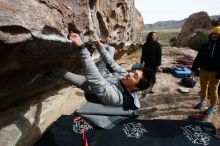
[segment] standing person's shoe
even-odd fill
[[[195,109],[200,109],[206,105],[203,104],[205,103],[201,101],[195,105],[194,108]]]
[[[213,113],[214,112],[214,108],[212,107],[210,107],[203,112],[205,115],[209,115]]]

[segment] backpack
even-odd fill
[[[181,80],[180,84],[183,86],[192,88],[193,87],[194,87],[197,82],[194,78],[193,76],[187,75],[185,76],[181,79]]]
[[[174,76],[178,78],[182,78],[187,75],[191,75],[192,71],[191,73],[191,70],[185,67],[178,66],[174,68],[173,72]]]

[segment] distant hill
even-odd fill
[[[212,19],[213,21],[213,19],[218,20],[219,17],[220,19],[220,15],[214,15],[209,17]]]
[[[187,20],[185,19],[178,21],[174,20],[164,21],[159,21],[153,24],[145,24],[144,26],[144,30],[155,29],[162,29],[177,28],[181,28],[185,22]]]
[[[184,19],[179,21],[173,20],[163,21],[159,21],[153,24],[146,24],[144,25],[144,29],[142,30],[149,30],[164,29],[177,28],[181,28],[185,22],[187,18]],[[212,19],[213,19],[217,20],[220,16],[220,15],[214,15],[209,17]]]

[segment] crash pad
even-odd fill
[[[34,145],[35,146],[47,146],[51,145],[56,146],[83,146],[83,141],[82,134],[84,129],[89,146],[147,146],[145,145],[154,146],[216,146],[220,146],[220,140],[216,139],[212,135],[215,130],[214,126],[210,123],[206,123],[186,120],[148,120],[128,119],[123,121],[116,126],[110,130],[105,130],[95,127],[88,122],[84,123],[84,127],[82,120],[77,121],[73,122],[75,117],[71,115],[63,115],[56,121]]]

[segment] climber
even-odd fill
[[[94,44],[100,53],[102,59],[102,63],[97,67],[93,61],[87,48],[87,43],[83,43],[81,39],[78,34],[72,32],[67,36],[72,42],[74,46],[78,49],[80,54],[82,66],[85,73],[85,76],[72,73],[66,70],[61,68],[57,68],[52,70],[52,74],[69,82],[75,86],[80,88],[86,92],[84,93],[96,94],[100,101],[104,104],[115,106],[123,106],[124,109],[135,109],[140,108],[140,105],[138,97],[137,91],[146,89],[152,85],[155,81],[155,72],[148,68],[145,68],[128,72],[117,64],[113,58],[115,50],[115,48],[107,45],[104,45],[97,41]]]

